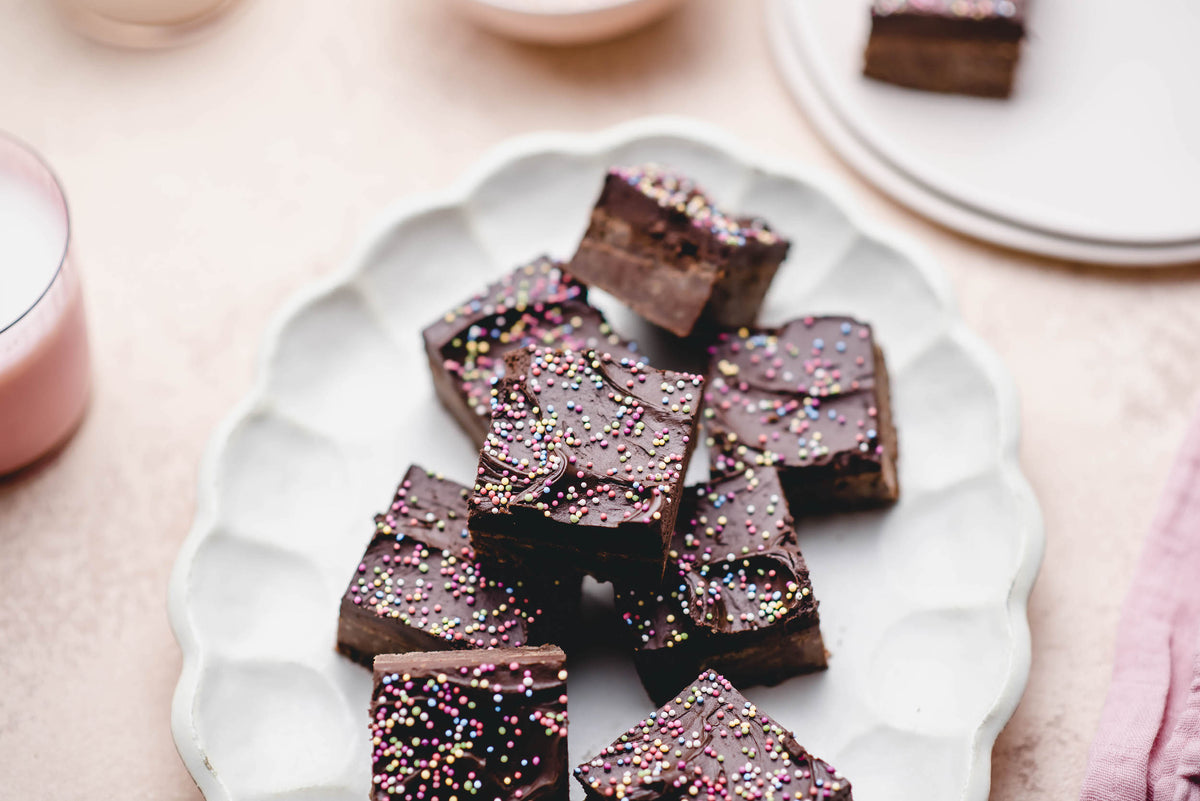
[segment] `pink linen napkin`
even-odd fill
[[[1121,614],[1112,680],[1081,791],[1081,801],[1200,801],[1200,578],[1200,421],[1198,417],[1192,424],[1172,472]]]

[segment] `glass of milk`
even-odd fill
[[[14,139],[0,133],[0,475],[11,473],[33,462],[67,440],[80,423],[87,404],[90,382],[87,338],[79,280],[69,248],[69,223],[64,193],[48,166],[32,151]]]
[[[164,47],[182,43],[208,27],[236,4],[237,0],[59,0],[59,4],[80,30],[93,38],[113,44],[132,47]]]

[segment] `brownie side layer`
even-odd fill
[[[589,227],[568,269],[582,281],[610,292],[645,319],[680,336],[688,336],[702,314],[720,274],[720,269],[709,252],[708,237],[682,213],[664,208],[617,176],[609,175],[591,218]]]
[[[865,56],[864,75],[898,85],[922,90],[1001,98],[1010,96],[1020,52],[1020,44],[1025,35],[1025,0],[928,0],[917,5],[908,0],[876,0],[872,12],[872,25]]]
[[[866,51],[864,74],[868,77],[901,86],[920,90],[1004,99],[1011,95],[1015,79],[1015,71],[1020,52],[1020,43],[1015,41],[994,41],[978,38],[959,40],[946,37],[920,37],[904,34],[879,34],[872,36]]]
[[[708,307],[705,311],[705,319],[720,328],[733,328],[754,325],[766,295],[775,276],[790,249],[790,242],[781,238],[768,244],[752,238],[733,252],[728,263],[715,283]],[[750,224],[750,218],[742,218],[743,222]]]

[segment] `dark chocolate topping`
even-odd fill
[[[968,20],[979,20],[1000,19],[1023,20],[1028,0],[874,0],[871,13],[881,16],[897,14],[918,14]]]
[[[374,772],[373,798],[397,801],[428,801],[454,798],[481,801],[558,801],[565,798],[567,710],[565,657],[560,649],[550,646],[482,652],[445,652],[379,656],[376,660],[371,726]]]
[[[654,164],[647,164],[642,166],[609,168],[609,179],[623,182],[654,202],[667,213],[684,216],[694,228],[712,235],[721,244],[739,248],[752,239],[764,245],[776,244],[781,239],[764,220],[754,217],[735,217],[726,214],[717,207],[703,190],[688,178]],[[602,194],[599,206],[605,206],[605,198]]]
[[[807,569],[797,547],[792,521],[775,469],[749,470],[706,485],[688,488],[677,520],[664,582],[659,588],[619,585],[615,588],[617,609],[637,634],[641,650],[698,645],[707,636],[748,632],[788,624],[813,625],[819,619]]]
[[[872,9],[873,33],[890,33],[910,35],[939,36],[963,39],[997,39],[1015,41],[1023,38],[1026,0],[875,0]]]
[[[543,257],[516,269],[446,314],[422,331],[427,346],[439,355],[444,369],[454,377],[458,390],[473,413],[484,419],[490,415],[490,390],[493,379],[504,374],[503,356],[509,351],[530,345],[579,349],[588,348],[611,353],[619,358],[636,354],[637,346],[616,335],[601,313],[586,303],[587,288],[563,271],[561,263]]]
[[[724,801],[736,799],[800,798],[805,799],[851,799],[851,785],[827,763],[811,755],[796,742],[792,733],[764,715],[721,676],[711,671],[703,674],[671,702],[629,730],[596,757],[575,769],[575,776],[592,795],[623,798],[632,801],[657,801],[661,799],[715,798]]]
[[[510,513],[519,509],[564,523],[613,528],[627,522],[651,523],[663,517],[664,509],[674,513],[694,438],[703,378],[692,374],[658,370],[628,359],[617,360],[591,351],[578,352],[531,348],[509,354],[506,375],[494,389],[492,426],[481,453],[472,503],[474,513]]]
[[[568,590],[562,581],[550,577],[520,578],[498,577],[480,566],[469,543],[467,527],[467,488],[413,465],[398,489],[389,511],[376,517],[376,532],[343,598],[350,603],[447,641],[451,647],[478,648],[525,645],[558,605]]]
[[[753,465],[805,466],[835,462],[854,456],[873,458],[883,450],[879,437],[875,374],[876,352],[869,325],[844,317],[805,318],[791,322],[779,329],[755,329],[723,334],[711,349],[710,378],[705,394],[705,426],[709,435],[714,467],[718,473]]]

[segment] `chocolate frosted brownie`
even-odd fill
[[[376,801],[513,801],[565,801],[568,791],[567,743],[568,729],[565,657],[561,650],[552,646],[487,651],[418,653],[378,656],[374,662],[374,686],[370,714],[373,772],[372,799]]]
[[[717,209],[707,195],[690,180],[655,165],[610,169],[586,233],[568,269],[581,280],[610,292],[646,319],[678,335],[687,337],[703,318],[723,327],[752,325],[772,280],[790,245],[762,220],[748,217],[732,217]]]
[[[875,345],[869,325],[847,317],[805,317],[777,329],[744,329],[723,334],[710,350],[710,373],[705,395],[704,423],[712,468],[717,476],[756,466],[776,466],[794,513],[862,508],[894,502],[898,496],[897,441],[890,408],[888,377],[882,351]]]
[[[865,58],[865,72],[867,76],[903,86],[924,90],[1003,98],[1011,94],[1015,70],[1025,32],[1025,0],[875,0],[872,7],[872,25]]]
[[[579,603],[581,584],[578,576],[515,575],[491,565],[483,568],[476,559],[466,531],[469,489],[415,466],[409,469],[388,511],[376,517],[376,532],[342,598],[338,630],[338,650],[368,667],[373,657],[382,653],[476,648],[481,649],[562,641]]]
[[[687,491],[677,520],[665,578],[661,585],[615,585],[616,608],[635,636],[635,660],[644,686],[656,703],[663,703],[689,679],[704,669],[715,669],[740,686],[777,683],[786,678],[826,667],[826,656],[808,570],[797,545],[793,522],[775,469],[758,467]]]
[[[491,428],[484,443],[471,502],[470,526],[473,543],[484,557],[505,561],[535,560],[587,572],[603,580],[644,578],[661,579],[683,488],[684,476],[695,445],[703,381],[700,375],[658,370],[641,363],[591,351],[577,352],[530,348],[508,354],[505,375],[495,387]]]
[[[542,257],[507,274],[424,329],[423,338],[438,398],[472,437],[481,442],[488,429],[490,417],[490,392],[493,379],[503,374],[503,357],[508,351],[531,345],[579,349],[588,348],[622,357],[635,355],[637,347],[616,335],[601,313],[587,303],[587,288],[563,271],[561,263]]]
[[[852,801],[851,784],[830,765],[809,753],[796,740],[793,733],[771,719],[737,691],[732,683],[710,670],[679,691],[670,702],[628,730],[595,757],[574,770],[576,779],[583,785],[588,799],[618,798],[630,801],[677,801],[681,799],[809,799]]]

